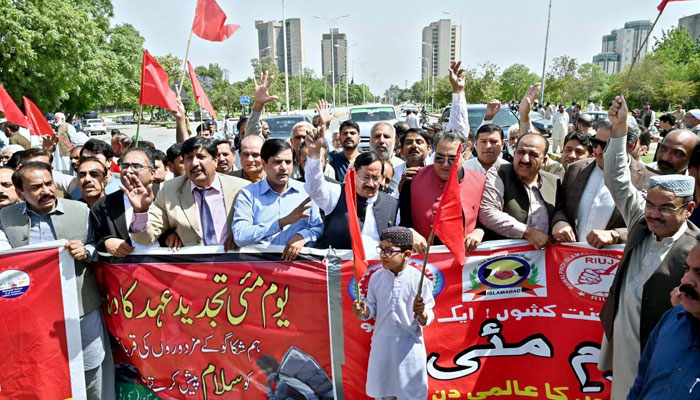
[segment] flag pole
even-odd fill
[[[180,84],[178,87],[177,93],[177,97],[180,98],[180,96],[181,90],[184,85],[184,81],[185,75],[187,68],[188,57],[192,38],[193,34],[193,30],[191,28],[189,38],[187,44],[186,52],[185,56],[183,69],[181,75]]]
[[[420,281],[419,282],[417,296],[422,296],[422,287],[424,278],[430,249],[432,245],[434,238],[434,231],[431,227],[431,229],[427,243],[427,246],[423,262]]]
[[[140,104],[138,121],[137,124],[137,129],[135,142],[135,146],[138,147],[139,142],[140,138],[140,128],[142,116],[143,108],[143,104]]]
[[[353,256],[353,264],[354,282],[354,286],[357,302],[361,301],[360,296],[359,286],[357,270],[355,262],[355,258]]]
[[[639,55],[646,44],[655,26],[663,12],[663,8],[658,14],[652,25],[649,30],[644,40],[638,49],[631,63],[622,86],[621,92],[625,92],[628,86],[628,81],[630,77],[633,67],[634,67]]]

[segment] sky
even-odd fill
[[[366,83],[374,93],[382,93],[391,83],[403,87],[419,80],[421,72],[421,30],[430,23],[443,18],[450,18],[462,26],[462,62],[473,68],[487,62],[494,63],[502,70],[515,63],[523,64],[541,75],[547,23],[548,0],[515,1],[435,0],[412,1],[389,0],[285,0],[286,18],[300,18],[304,19],[307,66],[321,75],[321,36],[329,30],[327,22],[313,16],[334,17],[350,14],[335,25],[348,36],[349,50],[349,69],[356,83]],[[661,0],[589,0],[585,1],[553,0],[547,62],[559,56],[566,55],[577,59],[579,63],[591,62],[593,56],[601,51],[601,38],[612,30],[622,28],[625,22],[637,20],[654,20],[658,14],[656,7]],[[254,20],[282,20],[282,0],[216,0],[228,16],[228,21],[242,27],[225,42],[210,42],[193,36],[188,59],[196,66],[216,63],[229,72],[229,78],[234,81],[243,80],[252,75],[250,60],[258,56],[257,33]],[[155,55],[172,54],[184,58],[197,0],[113,0],[114,10],[113,23],[129,23],[135,26],[145,39],[145,48]],[[661,37],[661,31],[677,26],[679,17],[700,13],[700,1],[669,2],[651,37]]]

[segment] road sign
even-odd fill
[[[250,103],[250,97],[248,96],[241,96],[240,99],[240,104],[245,105],[249,105]]]

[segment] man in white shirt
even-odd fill
[[[588,112],[596,111],[596,106],[592,99],[588,99],[587,113]]]
[[[406,117],[406,121],[409,125],[410,127],[414,129],[418,129],[420,128],[419,119],[416,111],[411,110],[407,110],[406,112],[407,116]]]
[[[498,125],[492,124],[487,124],[479,127],[476,133],[476,146],[477,157],[465,161],[464,168],[484,174],[492,167],[497,167],[507,162],[501,156],[505,144],[503,131]]]
[[[563,104],[558,105],[558,111],[554,114],[553,119],[553,125],[552,134],[553,144],[552,153],[558,153],[561,147],[563,150],[564,140],[568,133],[569,126],[569,116],[565,109]]]

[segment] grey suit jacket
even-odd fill
[[[133,239],[137,242],[143,244],[152,244],[159,238],[162,233],[169,229],[173,229],[178,235],[184,246],[190,246],[201,245],[203,236],[197,208],[190,186],[190,180],[185,174],[164,183],[157,194],[153,204],[149,207],[149,222],[147,227],[143,232],[133,233]],[[227,175],[217,174],[221,181],[227,215],[226,235],[231,235],[231,226],[235,199],[240,189],[249,184],[249,181]]]
[[[551,226],[560,221],[565,221],[569,223],[576,232],[579,204],[586,185],[596,165],[594,157],[572,163],[568,167],[561,188],[563,192],[559,198],[560,200],[552,219]],[[657,173],[631,158],[630,167],[632,185],[639,190],[648,188],[650,177],[658,174]],[[616,229],[620,234],[620,243],[627,243],[627,229],[624,220],[616,207],[606,226],[606,230]],[[585,241],[585,238],[576,238],[580,241]]]
[[[53,213],[50,218],[55,232],[56,239],[79,240],[85,244],[88,239],[87,221],[89,217],[89,210],[85,204],[78,201],[60,199],[64,213]],[[30,216],[25,211],[25,203],[18,203],[13,205],[0,209],[0,221],[7,238],[13,248],[29,245]],[[98,308],[102,302],[90,262],[76,261],[75,266],[76,280],[78,293],[80,317]]]

